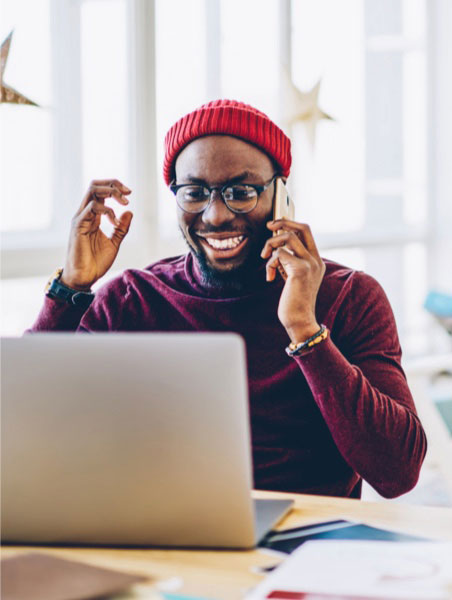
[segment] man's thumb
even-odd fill
[[[129,211],[125,211],[119,219],[119,224],[115,228],[111,237],[111,239],[116,246],[119,246],[122,241],[127,234],[133,217],[133,213]]]

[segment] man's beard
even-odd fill
[[[272,236],[265,223],[258,231],[254,231],[252,236],[249,236],[247,254],[242,263],[235,268],[222,270],[215,269],[208,261],[203,249],[188,240],[181,229],[182,234],[190,250],[195,257],[200,273],[203,286],[211,290],[233,295],[242,293],[253,289],[260,280],[265,281],[265,273],[263,270],[264,261],[260,255],[266,241]],[[221,229],[211,230],[208,233],[220,233]]]

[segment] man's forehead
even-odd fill
[[[260,180],[262,177],[260,173],[249,169],[244,170],[240,169],[230,171],[230,174],[224,173],[223,177],[225,182],[235,182],[239,183],[243,181],[253,182],[255,180]],[[205,176],[206,174],[201,167],[200,169],[184,174],[184,178],[189,182],[198,183],[202,183],[206,182]]]
[[[256,180],[266,177],[274,171],[271,159],[261,150],[245,141],[232,136],[222,135],[213,135],[199,138],[187,145],[181,152],[176,160],[176,171],[178,176],[183,174],[184,178],[189,177],[193,180],[217,175],[220,179],[225,180],[239,178],[243,175],[242,179],[249,178]]]

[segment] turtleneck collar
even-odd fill
[[[226,292],[220,288],[210,287],[204,281],[197,261],[191,252],[188,252],[185,260],[185,275],[191,286],[201,295],[208,298],[225,299],[243,298],[267,291],[272,291],[278,289],[282,289],[284,281],[278,276],[274,282],[267,282],[265,278],[266,274],[264,261],[253,275],[254,283],[247,288],[239,291],[228,290]]]

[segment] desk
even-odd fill
[[[245,590],[257,584],[262,578],[251,571],[252,566],[274,564],[279,560],[258,551],[217,551],[138,549],[52,548],[7,546],[2,551],[3,558],[31,551],[39,551],[92,564],[145,575],[161,580],[177,576],[183,578],[184,584],[178,592],[182,594],[202,596],[220,600],[233,600],[242,598]],[[279,526],[284,528],[310,524],[318,521],[344,518],[361,521],[374,526],[387,527],[404,532],[452,542],[452,508],[439,508],[404,505],[389,501],[377,503],[365,502],[358,500],[316,496],[283,494],[272,492],[253,492],[256,498],[294,498],[295,507]],[[126,598],[151,598],[153,585],[137,586],[135,593]]]

